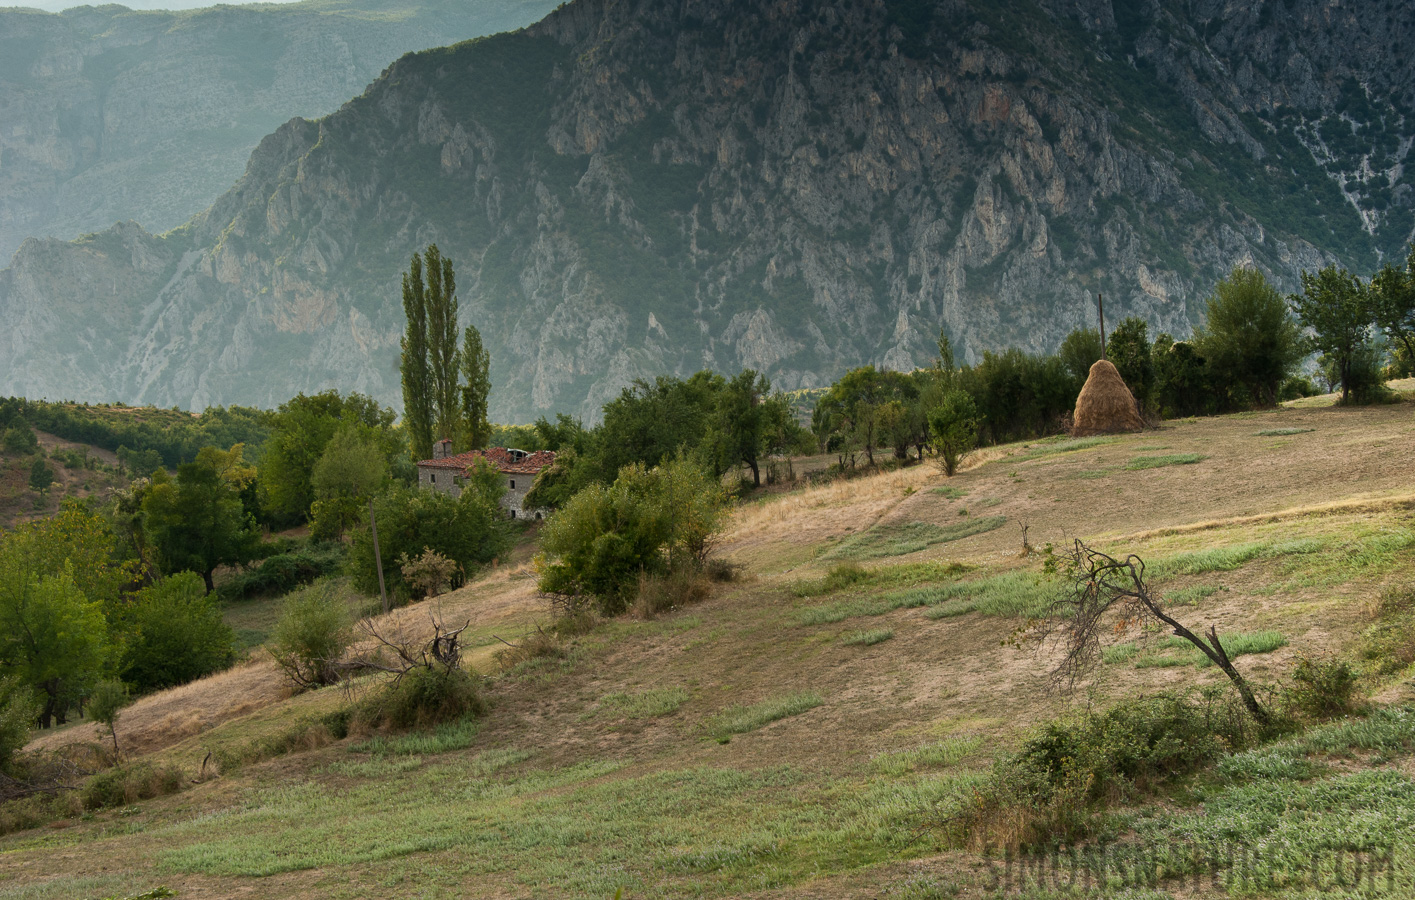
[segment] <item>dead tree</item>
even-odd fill
[[[432,668],[439,665],[444,670],[456,669],[460,663],[460,636],[469,624],[450,630],[445,630],[442,622],[432,618],[433,634],[431,638],[416,645],[402,644],[388,639],[376,629],[371,620],[365,619],[360,622],[359,630],[376,641],[382,647],[392,650],[397,660],[391,663],[385,662],[381,658],[365,656],[343,665],[346,670],[368,670],[392,673],[398,679],[417,668]]]
[[[1121,560],[1087,546],[1078,539],[1066,558],[1073,588],[1055,599],[1039,628],[1041,638],[1057,638],[1066,651],[1052,676],[1070,684],[1094,668],[1101,658],[1104,638],[1147,623],[1159,623],[1194,646],[1223,671],[1238,692],[1245,707],[1261,727],[1268,727],[1272,717],[1257,699],[1248,683],[1233,665],[1220,640],[1215,625],[1208,628],[1206,637],[1198,635],[1166,613],[1163,600],[1145,580],[1145,562],[1133,553]]]

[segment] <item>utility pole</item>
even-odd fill
[[[1106,335],[1103,308],[1102,294],[1098,292],[1097,297],[1098,314],[1101,345],[1101,358],[1106,360]]]
[[[372,498],[368,500],[373,543],[383,611],[386,615],[390,610],[385,585],[383,569],[382,565]]]

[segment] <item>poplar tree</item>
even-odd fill
[[[421,255],[415,252],[412,256],[409,271],[403,274],[402,285],[403,303],[407,324],[406,334],[400,343],[402,352],[401,369],[404,406],[403,421],[408,433],[411,453],[414,460],[430,458],[432,454],[433,434],[433,414],[430,389],[431,376],[428,355],[428,331],[427,310]]]
[[[441,255],[436,245],[431,243],[425,253],[427,285],[425,292],[430,404],[434,440],[448,438],[459,444],[460,411],[458,401],[458,383],[460,355],[457,330],[458,302],[455,293],[455,274],[451,260]]]
[[[468,449],[481,449],[487,446],[490,438],[490,428],[487,411],[490,388],[489,371],[489,354],[484,346],[478,329],[472,324],[465,329],[460,361],[462,378],[461,395],[461,413],[466,435]]]

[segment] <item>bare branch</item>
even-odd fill
[[[1094,668],[1100,660],[1107,636],[1119,635],[1147,623],[1159,623],[1175,635],[1191,643],[1225,673],[1239,693],[1254,719],[1265,726],[1271,719],[1227,654],[1213,625],[1209,627],[1206,641],[1168,614],[1162,599],[1145,580],[1145,562],[1134,553],[1121,560],[1076,541],[1066,558],[1073,588],[1055,600],[1036,630],[1041,640],[1058,639],[1065,652],[1052,674],[1055,681],[1070,686]]]

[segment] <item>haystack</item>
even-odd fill
[[[1145,425],[1139,414],[1136,402],[1116,368],[1110,361],[1102,359],[1092,365],[1087,380],[1078,397],[1074,413],[1072,435],[1077,437],[1126,432],[1142,431]]]

